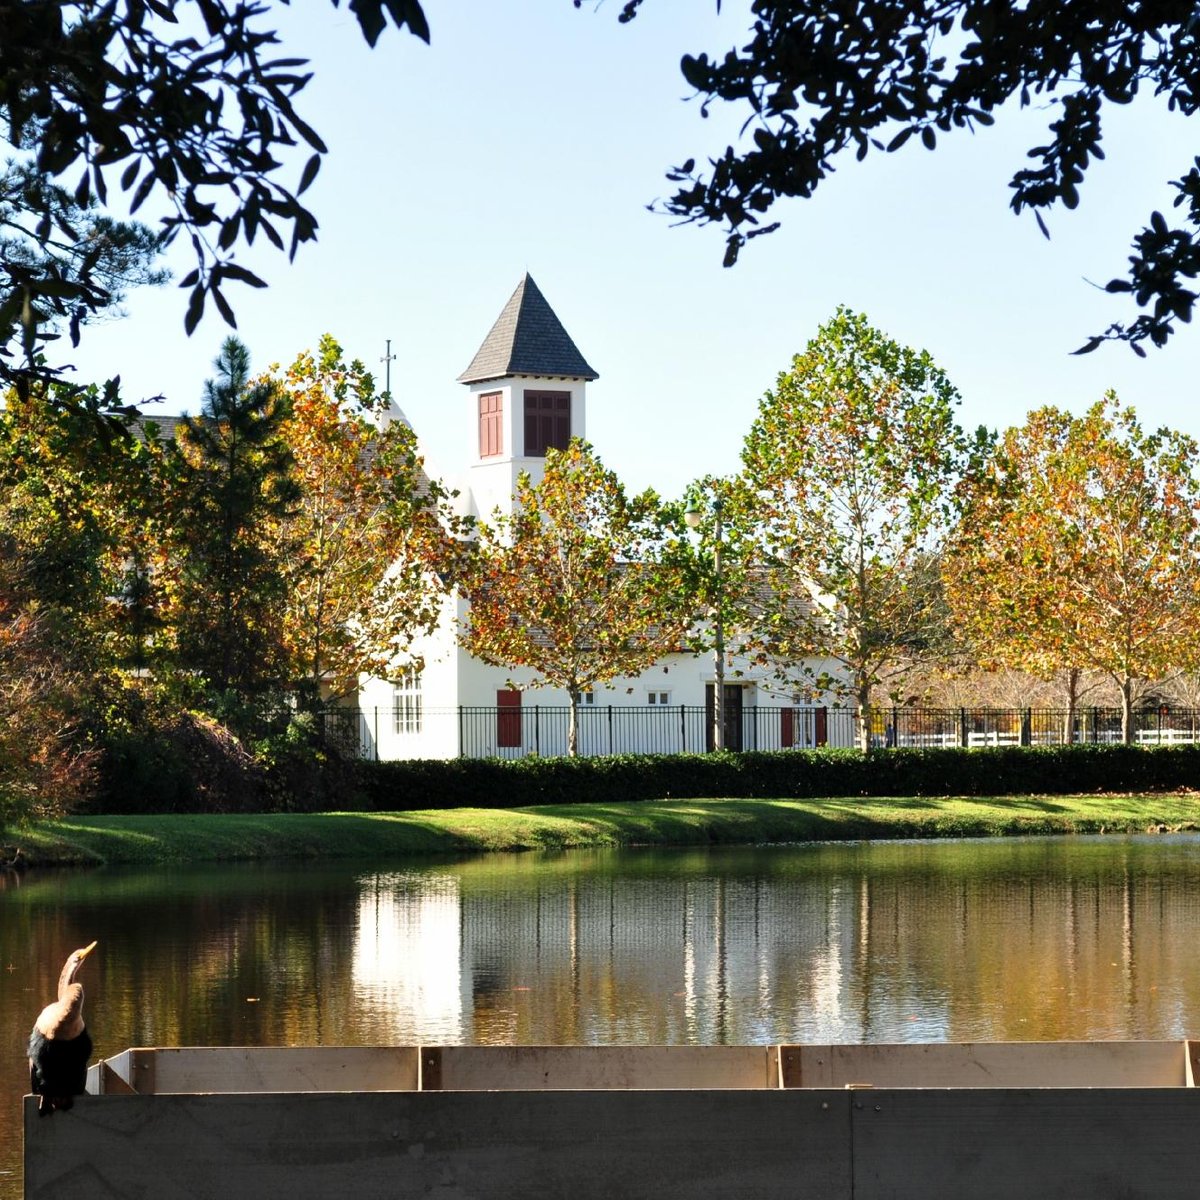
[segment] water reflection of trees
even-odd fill
[[[1040,844],[971,847],[787,850],[486,860],[399,872],[182,873],[173,878],[47,882],[6,892],[0,915],[0,1012],[9,1028],[23,1029],[52,991],[65,953],[95,938],[102,944],[85,980],[99,1053],[139,1044],[362,1044],[410,1041],[541,1043],[679,1043],[1173,1037],[1190,1032],[1200,1011],[1200,966],[1190,952],[1200,925],[1191,844],[1112,842],[1067,859]],[[19,1051],[5,1060],[11,1095],[19,1091]]]
[[[1189,952],[1199,922],[1191,863],[1125,849],[1110,844],[1107,861],[1063,877],[1060,863],[984,869],[918,871],[915,878],[833,870],[765,880],[759,877],[631,878],[577,876],[548,891],[463,880],[463,971],[480,973],[471,995],[476,1040],[584,1042],[708,1042],[1027,1039],[1184,1036],[1200,1004],[1200,971]]]
[[[86,968],[87,1015],[100,1055],[134,1045],[467,1043],[636,1044],[985,1040],[1183,1037],[1200,1026],[1200,963],[1191,950],[1200,935],[1196,838],[1158,838],[842,846],[492,857],[391,871],[332,868],[186,870],[171,873],[33,872],[0,896],[0,1023],[12,1033],[0,1055],[0,1087],[13,1100],[0,1126],[0,1171],[20,1161],[16,1098],[25,1089],[24,1035],[53,990],[66,953],[96,938],[101,946]]]

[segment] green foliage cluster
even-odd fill
[[[919,796],[975,796],[1166,791],[1200,786],[1200,746],[1149,748],[1105,745],[1064,747],[956,749],[901,749],[868,756],[842,749],[698,755],[626,755],[604,758],[369,762],[358,764],[358,794],[366,811],[406,811],[463,807],[506,808],[553,804],[606,804],[664,799]]]
[[[110,719],[103,732],[98,785],[77,811],[94,814],[239,813],[336,811],[356,807],[357,763],[320,737],[319,723],[311,712],[278,711],[272,719],[257,711],[259,737],[243,740],[231,733],[228,725],[202,712],[180,709],[159,699],[148,702],[135,696],[122,720]]]

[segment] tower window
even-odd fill
[[[484,458],[500,456],[503,452],[502,414],[503,410],[502,393],[485,393],[479,395],[479,457]]]
[[[524,395],[525,438],[524,451],[526,457],[544,457],[548,449],[566,450],[571,436],[571,394],[567,392],[533,391],[526,390]]]

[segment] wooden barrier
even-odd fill
[[[1193,1089],[1012,1089],[852,1091],[853,1200],[967,1200],[1184,1200],[1198,1193],[1191,1160],[1200,1126],[1200,1095]]]
[[[751,1200],[755,1197],[821,1200],[849,1195],[848,1092],[824,1102],[818,1093],[761,1089],[736,1091],[527,1092],[496,1094],[463,1092],[277,1095],[187,1095],[83,1097],[66,1119],[40,1120],[32,1097],[25,1104],[25,1200],[82,1200],[153,1195],[156,1200],[208,1197],[228,1200],[445,1197],[449,1198],[611,1200],[646,1197],[658,1200]]]
[[[1118,1042],[814,1045],[779,1047],[783,1087],[841,1088],[854,1083],[894,1088],[956,1088],[1064,1087],[1079,1088],[1184,1087],[1187,1082],[1189,1043],[1173,1042]]]
[[[421,1049],[422,1090],[463,1090],[467,1091],[705,1089],[762,1089],[779,1087],[779,1051],[773,1046],[739,1047],[684,1046],[658,1047],[502,1047],[459,1046]]]
[[[138,1048],[127,1051],[113,1063],[114,1072],[138,1094],[193,1093],[269,1093],[417,1091],[419,1048],[413,1047],[186,1047],[182,1048]]]
[[[79,1098],[72,1112],[41,1120],[32,1096],[24,1107],[26,1200],[89,1200],[101,1196],[212,1197],[221,1200],[447,1196],[462,1200],[515,1200],[519,1197],[792,1200],[911,1200],[1086,1197],[1090,1200],[1190,1200],[1197,1193],[1190,1161],[1200,1124],[1200,1042],[1151,1042],[759,1047],[545,1047],[227,1048],[132,1049],[98,1064],[88,1074],[92,1094]]]

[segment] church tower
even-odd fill
[[[585,384],[599,377],[581,354],[530,276],[526,273],[459,381],[470,388],[473,437],[469,483],[471,513],[486,518],[497,508],[509,514],[518,474],[526,470],[535,484],[541,481],[547,449],[565,449],[571,437],[585,438]]]

